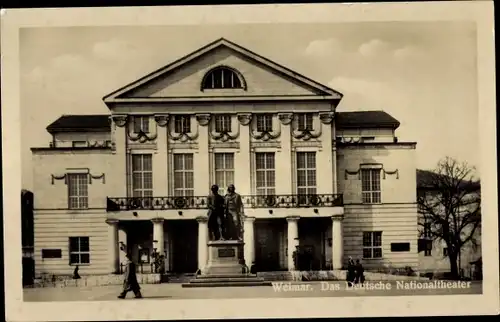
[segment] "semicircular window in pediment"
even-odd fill
[[[202,91],[206,89],[246,89],[246,84],[244,79],[240,73],[234,69],[226,66],[219,66],[212,69],[206,73],[202,81],[201,88]]]

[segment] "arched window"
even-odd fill
[[[223,66],[219,66],[209,71],[204,77],[202,83],[201,89],[232,89],[239,88],[244,89],[245,87],[244,79],[238,72],[231,68]]]

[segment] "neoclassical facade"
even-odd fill
[[[212,184],[218,184],[223,195],[228,184],[234,184],[244,203],[244,255],[246,263],[255,265],[257,271],[342,269],[349,256],[361,259],[367,268],[418,266],[415,160],[415,142],[398,142],[395,132],[400,123],[384,111],[337,112],[342,94],[227,40],[220,39],[102,98],[110,111],[108,115],[64,115],[46,128],[53,138],[49,147],[32,148],[34,160],[35,232],[35,256],[37,273],[68,274],[78,265],[82,274],[106,274],[118,272],[127,248],[145,273],[151,271],[152,253],[165,254],[165,270],[170,273],[193,273],[207,265],[208,238],[206,199]]]

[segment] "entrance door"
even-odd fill
[[[168,233],[171,234],[172,248],[171,260],[172,266],[171,271],[174,273],[194,273],[198,270],[197,256],[198,248],[197,250],[198,238],[198,223],[194,220],[175,220],[171,221],[168,221],[169,229]]]
[[[280,248],[280,231],[284,229],[284,223],[280,220],[276,219],[267,221],[255,222],[255,263],[258,271],[276,271],[280,270],[280,258],[279,254]]]
[[[319,270],[325,267],[325,236],[326,228],[328,225],[329,218],[301,218],[298,224],[300,245],[299,267],[300,270]]]

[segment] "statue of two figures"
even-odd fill
[[[235,190],[235,186],[232,184],[228,186],[227,193],[224,197],[219,194],[219,188],[216,184],[211,187],[211,194],[208,198],[208,220],[209,236],[210,240],[242,240],[243,236],[243,219],[244,215],[242,198]]]

